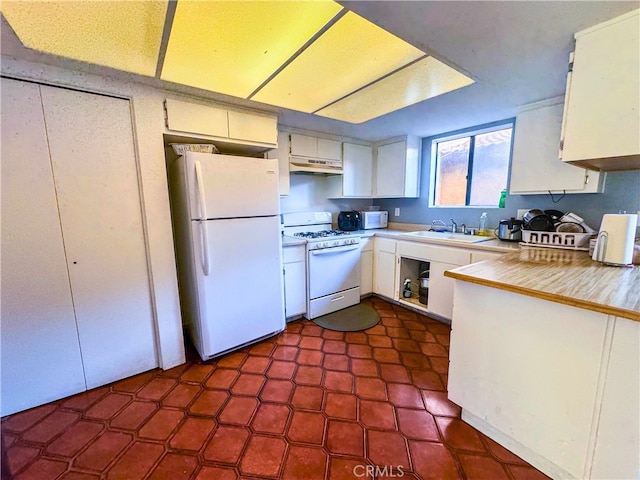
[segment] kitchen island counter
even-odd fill
[[[445,276],[460,280],[508,291],[611,315],[640,322],[640,267],[621,267],[607,266],[592,260],[587,252],[542,248],[524,247],[518,251],[497,258],[461,267],[446,272]]]

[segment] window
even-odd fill
[[[432,140],[432,167],[434,182],[432,206],[498,206],[501,191],[507,187],[508,171],[510,161],[513,123],[509,122],[492,127],[453,136],[445,136]]]

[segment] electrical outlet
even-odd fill
[[[395,208],[394,215],[394,216],[399,217],[400,215],[400,208]]]
[[[517,212],[517,219],[519,219],[521,220],[526,212],[529,210],[527,209],[518,209]]]

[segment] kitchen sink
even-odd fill
[[[490,236],[468,235],[461,233],[426,231],[417,231],[411,232],[402,233],[401,235],[438,240],[468,243],[474,243],[486,241],[493,239],[494,237]]]

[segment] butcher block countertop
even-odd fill
[[[520,251],[506,254],[495,259],[484,261],[447,271],[444,275],[452,278],[582,308],[636,321],[640,321],[640,266],[630,267],[621,267],[607,266],[592,260],[587,252],[544,248],[523,247]]]

